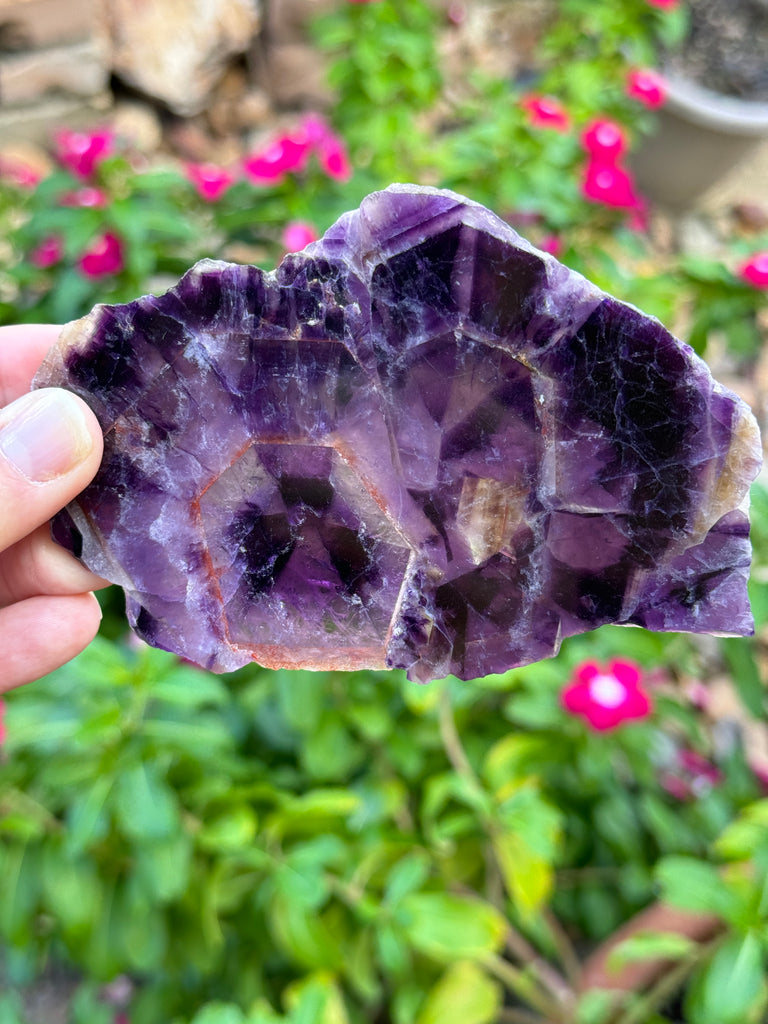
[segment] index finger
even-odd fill
[[[0,408],[6,405],[28,391],[33,377],[45,356],[57,339],[61,329],[59,325],[40,324],[0,326]]]

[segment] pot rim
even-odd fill
[[[731,134],[759,136],[768,133],[768,102],[740,99],[712,91],[673,71],[662,71],[667,88],[666,110],[678,114],[697,124]]]

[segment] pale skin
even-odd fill
[[[101,613],[93,590],[106,585],[50,539],[49,520],[90,482],[98,468],[103,451],[102,434],[95,416],[80,398],[58,388],[28,394],[32,377],[60,331],[53,325],[0,326],[0,693],[35,680],[70,660],[90,643],[98,629]]]

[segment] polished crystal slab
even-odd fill
[[[751,556],[745,501],[762,459],[757,424],[745,403],[713,380],[706,364],[655,320],[610,296],[525,241],[490,211],[449,191],[396,185],[368,197],[303,252],[287,256],[273,273],[205,259],[165,295],[95,310],[67,327],[36,378],[36,386],[67,386],[91,404],[105,432],[105,457],[95,481],[54,520],[53,536],[95,572],[126,589],[128,619],[141,638],[215,671],[233,670],[253,660],[267,666],[337,669],[396,667],[423,681],[449,673],[469,679],[553,655],[564,638],[609,623],[743,636],[753,629],[746,588]]]

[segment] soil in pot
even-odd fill
[[[690,28],[686,42],[678,51],[667,55],[663,64],[672,72],[692,80],[711,91],[748,100],[768,101],[768,0],[686,0],[690,18]]]

